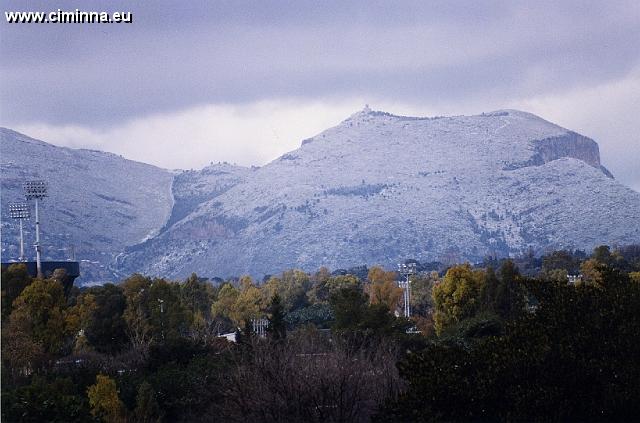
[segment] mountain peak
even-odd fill
[[[365,104],[364,108],[350,115],[350,116],[344,121],[355,120],[359,118],[365,117],[372,114],[373,112],[369,105],[370,104]]]
[[[600,164],[597,142],[530,114],[515,110],[502,110],[470,116],[434,117],[399,116],[365,107],[343,122],[303,142],[303,146],[256,170],[222,163],[199,170],[173,173],[86,151],[54,148],[49,153],[34,144],[0,140],[3,198],[11,201],[23,195],[19,181],[33,169],[32,163],[46,163],[41,176],[51,181],[52,193],[44,224],[46,243],[60,249],[75,241],[79,255],[98,264],[82,272],[101,277],[108,271],[126,275],[135,272],[168,277],[184,277],[194,272],[208,276],[249,274],[259,276],[289,269],[346,268],[355,264],[376,263],[388,266],[411,257],[419,261],[466,260],[481,260],[487,254],[518,255],[532,248],[538,253],[550,248],[590,249],[601,243],[631,244],[640,240],[640,195],[612,180]],[[14,232],[3,238],[3,252],[16,250]],[[0,136],[18,138],[18,134],[0,131]]]
[[[374,110],[367,104],[365,104],[364,108],[350,115],[345,121],[361,118],[374,117],[378,116],[396,118],[403,120],[432,120],[442,118],[454,119],[455,118],[459,119],[479,117],[509,117],[541,122],[559,128],[558,126],[533,113],[515,109],[500,109],[488,112],[484,112],[474,115],[452,115],[446,116],[442,115],[429,117],[425,116],[419,116],[399,115],[380,110]]]

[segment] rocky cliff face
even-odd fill
[[[596,168],[600,168],[600,158],[598,145],[595,141],[574,132],[569,131],[564,135],[546,138],[541,140],[534,141],[536,155],[540,157],[542,163],[547,163],[551,161],[566,157],[574,158],[582,161]]]
[[[258,276],[293,267],[311,270],[323,265],[334,268],[363,264],[391,265],[408,257],[420,260],[476,260],[491,252],[503,255],[518,254],[533,247],[538,253],[551,248],[590,248],[601,243],[628,243],[640,241],[640,195],[609,178],[600,164],[597,143],[530,114],[509,110],[474,116],[431,118],[405,117],[365,110],[350,117],[341,124],[303,142],[301,147],[258,169],[232,170],[232,181],[162,233],[120,257],[117,265],[126,273],[139,269],[150,274],[184,276],[194,271],[207,276],[224,276],[248,273]]]
[[[613,178],[610,172],[600,164],[599,148],[597,143],[593,140],[571,131],[567,131],[566,133],[542,139],[532,141],[533,154],[527,161],[518,163],[513,163],[506,166],[504,170],[513,170],[521,167],[534,166],[539,166],[549,162],[563,158],[574,158],[582,161],[600,170],[609,177]]]
[[[172,188],[174,203],[171,215],[163,230],[167,229],[187,216],[195,210],[199,205],[211,200],[222,194],[236,185],[245,181],[247,176],[251,173],[250,169],[225,163],[213,164],[199,171],[186,171],[180,172],[174,177]]]

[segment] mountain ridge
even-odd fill
[[[438,222],[428,222],[444,240],[442,244],[458,248],[461,258],[477,258],[493,249],[507,255],[525,250],[535,228],[526,228],[517,236],[508,233],[518,222],[496,227],[482,222],[482,210],[490,211],[491,200],[477,211],[465,198],[466,193],[457,194],[460,185],[475,183],[466,173],[482,171],[488,190],[492,182],[481,163],[492,163],[491,173],[501,173],[508,164],[526,162],[536,155],[536,141],[558,137],[583,146],[574,150],[549,148],[541,162],[509,170],[512,176],[535,172],[534,167],[545,167],[562,158],[570,157],[560,163],[595,182],[607,173],[599,167],[599,154],[594,141],[527,113],[503,111],[468,117],[412,118],[365,110],[352,115],[338,125],[304,141],[300,147],[253,171],[248,181],[234,186],[201,204],[171,229],[122,260],[121,265],[126,269],[128,260],[136,261],[143,256],[158,257],[144,270],[153,273],[187,272],[187,268],[224,275],[247,273],[258,274],[275,272],[288,267],[316,268],[323,264],[333,268],[362,263],[391,264],[404,257],[434,259],[445,254],[441,247],[435,254],[424,254],[438,243],[438,236],[430,237],[419,215],[405,220],[422,227],[416,235],[402,229],[400,202],[413,201],[403,197],[403,191],[425,189],[433,199],[460,205],[460,210],[450,210],[441,217],[440,222],[451,222],[447,231],[438,226]],[[424,245],[418,251],[396,246],[395,254],[387,255],[377,244],[398,244],[397,238],[385,239],[385,233],[398,232],[411,243]],[[435,169],[414,161],[403,173],[402,164],[422,154],[429,165],[430,156],[448,156],[442,161],[434,160]],[[633,195],[632,208],[638,211],[638,195],[616,183],[610,187],[621,196]],[[457,231],[472,245],[466,249],[446,236]],[[471,153],[456,136],[442,141],[452,130],[476,149]],[[404,126],[425,124],[436,128],[417,128],[417,136]],[[388,162],[400,153],[405,155],[397,166],[388,166]],[[415,180],[418,176],[432,180],[437,184],[429,187]],[[562,243],[548,237],[538,249]],[[335,175],[322,169],[332,167],[340,172],[338,181],[333,181]],[[332,242],[320,242],[323,232],[331,233]],[[370,254],[352,254],[352,250],[364,247]],[[576,246],[584,244],[588,235],[571,242]],[[596,172],[585,172],[580,163],[587,165]],[[463,168],[463,174],[444,177]],[[629,239],[617,232],[613,239]],[[511,132],[505,137],[499,134],[506,128]],[[564,172],[553,163],[554,172]],[[373,207],[376,213],[369,213],[365,207]],[[496,144],[504,154],[496,154]],[[331,216],[334,210],[343,217]],[[469,128],[477,130],[472,137]],[[384,212],[391,207],[394,213]],[[605,210],[598,210],[603,218]],[[297,231],[307,235],[298,237]]]
[[[155,235],[167,218],[173,204],[170,188],[173,182],[172,173],[148,164],[132,161],[111,153],[92,150],[61,147],[37,140],[4,127],[0,132],[0,166],[2,193],[2,259],[17,259],[17,226],[7,218],[7,204],[11,202],[24,202],[22,182],[32,179],[45,179],[49,186],[49,196],[42,201],[41,210],[43,260],[64,260],[77,256],[81,262],[81,281],[110,280],[115,277],[110,266],[115,256],[127,245],[135,244]],[[25,225],[25,251],[28,257],[33,257],[32,243],[34,235],[31,221]]]
[[[149,195],[161,189],[158,178],[167,184],[153,222],[146,220],[147,236],[116,240],[101,257],[91,257],[106,271],[89,273],[116,279],[136,271],[156,276],[183,277],[193,272],[206,276],[229,276],[247,273],[258,277],[292,267],[313,270],[323,265],[336,269],[359,264],[391,264],[407,258],[429,261],[450,258],[474,260],[487,254],[514,255],[532,248],[539,253],[551,248],[588,248],[600,243],[630,243],[640,241],[640,194],[618,183],[600,162],[597,142],[531,114],[508,109],[471,116],[420,117],[398,116],[366,108],[349,116],[339,124],[301,142],[301,146],[258,168],[217,163],[196,171],[173,172],[147,165],[143,185]],[[121,172],[144,165],[104,152],[117,163]],[[105,197],[127,201],[127,192],[98,192]],[[94,210],[93,223],[113,218]],[[17,132],[2,131],[2,149],[6,149],[6,138]],[[4,153],[2,183],[5,191],[7,162]],[[78,152],[91,156],[91,150],[65,149]],[[73,232],[61,222],[60,232]],[[3,237],[3,253],[11,248]],[[149,207],[142,202],[135,207]]]

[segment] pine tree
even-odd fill
[[[512,319],[518,315],[524,308],[524,295],[521,283],[521,277],[518,268],[511,260],[506,260],[500,268],[500,280],[495,298],[495,310],[497,314],[506,319]]]
[[[269,319],[269,324],[267,330],[273,340],[280,340],[286,338],[286,326],[285,317],[284,306],[279,295],[275,294],[272,298],[271,303],[269,307],[270,318]]]
[[[486,309],[490,311],[495,311],[496,307],[496,298],[500,283],[492,266],[487,266],[485,273],[485,281],[483,293],[483,304]]]

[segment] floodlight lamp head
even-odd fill
[[[27,200],[34,199],[40,199],[48,196],[47,189],[48,187],[46,181],[42,180],[36,180],[32,181],[28,181],[24,183],[25,196]]]
[[[9,214],[12,219],[28,219],[30,216],[30,212],[27,204],[21,203],[13,203],[9,205]]]
[[[399,263],[398,266],[398,272],[404,275],[407,275],[416,273],[416,265],[415,261],[410,263]]]

